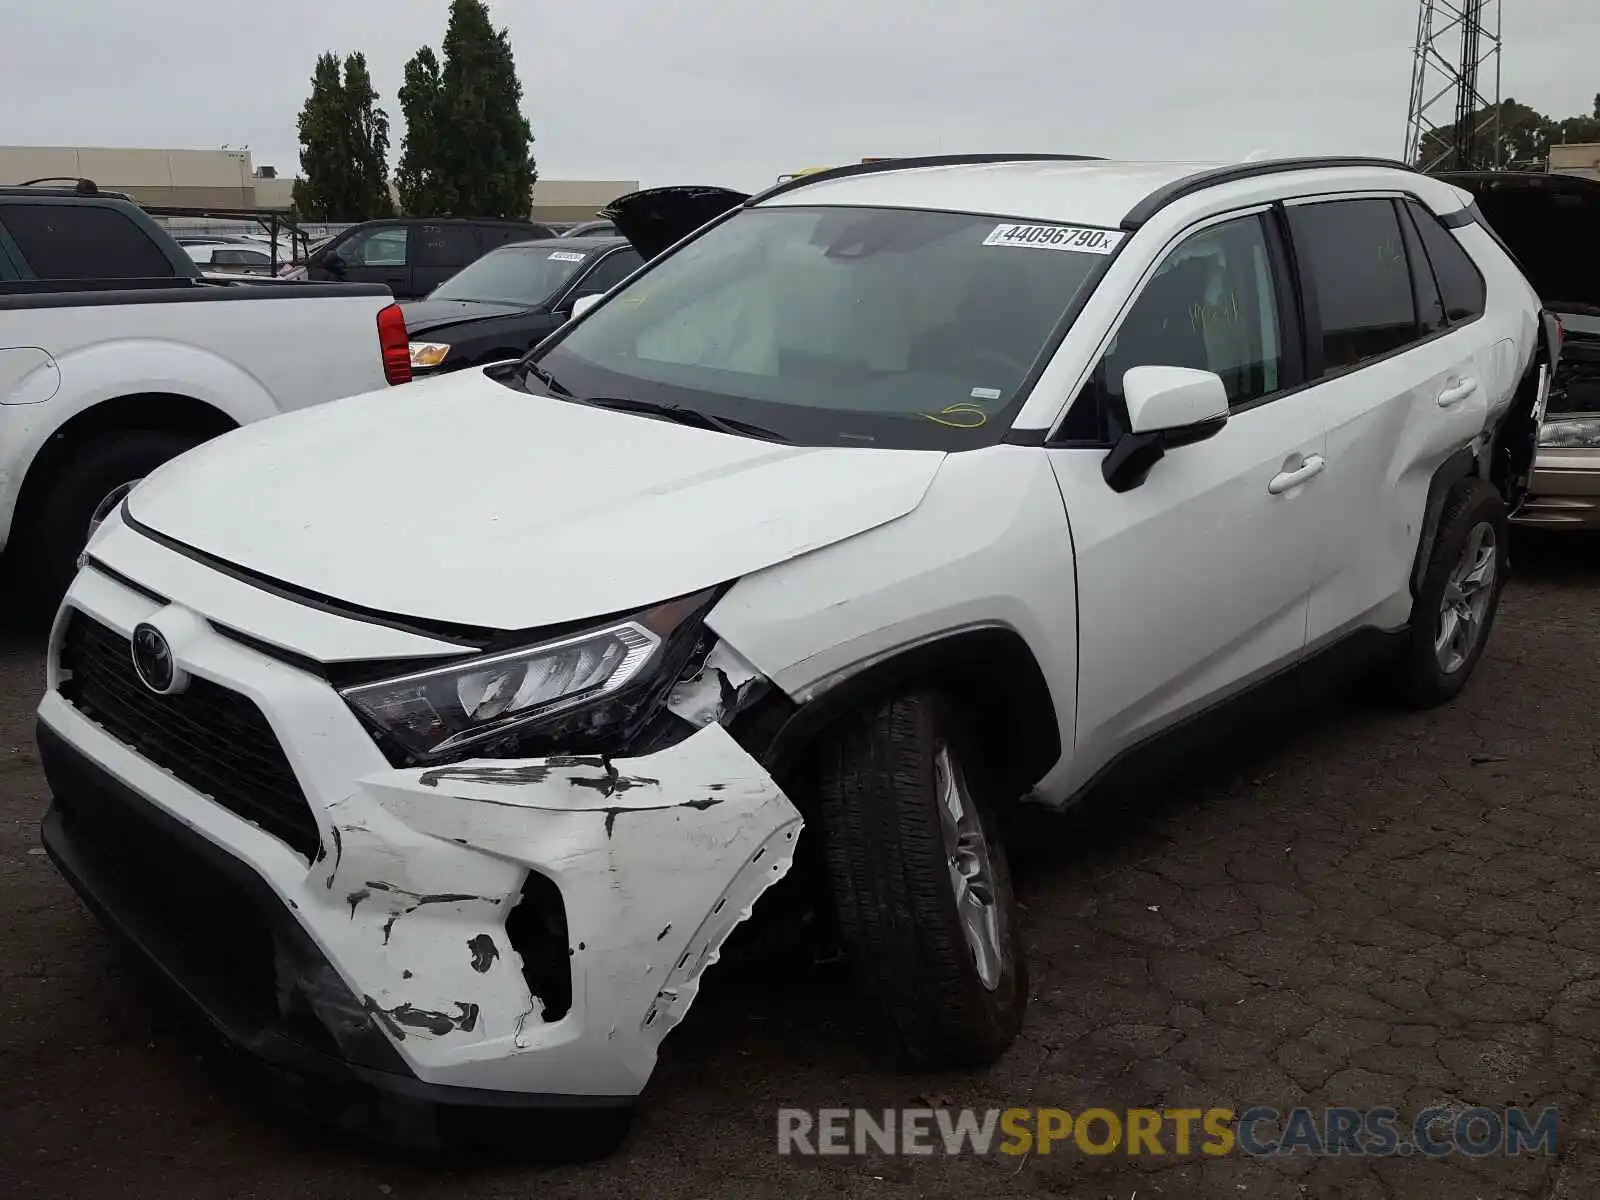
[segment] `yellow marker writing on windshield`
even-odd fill
[[[939,424],[958,429],[975,429],[987,424],[987,413],[977,405],[969,403],[959,403],[947,407],[936,413],[921,413],[925,418]]]

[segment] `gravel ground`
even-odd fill
[[[992,1070],[906,1078],[883,1067],[856,1021],[847,989],[825,979],[731,980],[715,973],[688,1021],[670,1036],[635,1129],[616,1157],[584,1167],[400,1162],[291,1124],[230,1084],[223,1059],[143,986],[36,847],[46,793],[32,740],[32,711],[43,678],[39,639],[0,632],[0,1114],[0,1194],[7,1197],[394,1198],[804,1196],[1330,1197],[1457,1200],[1526,1196],[1578,1200],[1600,1195],[1600,819],[1594,703],[1600,681],[1600,542],[1550,539],[1522,545],[1491,646],[1468,693],[1450,709],[1413,716],[1343,701],[1245,744],[1227,767],[1194,776],[1135,806],[1072,817],[1019,868],[1035,992],[1023,1040]],[[1391,1105],[1409,1114],[1430,1104],[1560,1106],[1559,1153],[1553,1158],[1091,1158],[1073,1150],[1018,1158],[778,1158],[775,1108],[927,1103],[989,1107]]]

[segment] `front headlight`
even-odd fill
[[[1539,446],[1551,448],[1600,448],[1600,416],[1569,419],[1547,419],[1540,432]]]
[[[451,348],[449,344],[426,342],[409,342],[410,362],[413,370],[426,370],[438,367],[446,358]]]
[[[340,694],[370,728],[400,747],[413,762],[433,760],[471,746],[503,739],[545,722],[647,687],[656,680],[674,635],[698,626],[698,619],[715,594],[715,589],[661,604],[630,617],[522,649],[479,657],[382,681],[345,688]]]

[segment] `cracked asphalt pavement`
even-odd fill
[[[1600,541],[1518,538],[1516,566],[1487,655],[1466,695],[1445,710],[1406,715],[1348,698],[1273,729],[1245,730],[1222,764],[1195,771],[1154,795],[1068,817],[1017,866],[1035,989],[1023,1040],[993,1069],[905,1077],[882,1065],[856,1019],[848,990],[826,974],[745,980],[719,967],[685,1023],[670,1036],[632,1134],[614,1158],[583,1166],[425,1162],[376,1153],[292,1124],[235,1087],[223,1058],[142,983],[36,848],[46,794],[33,743],[32,711],[43,676],[38,639],[0,632],[0,1196],[23,1197],[345,1198],[698,1197],[1023,1196],[1442,1200],[1511,1197],[1581,1200],[1600,1195],[1600,729]],[[1429,1105],[1560,1107],[1558,1154],[1506,1158],[1092,1158],[1070,1148],[1024,1158],[777,1157],[776,1108],[921,1106],[961,1107],[1392,1106],[1408,1116]]]

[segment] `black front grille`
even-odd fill
[[[321,838],[307,799],[264,713],[248,698],[196,675],[182,694],[162,695],[148,690],[134,671],[128,639],[76,610],[68,617],[61,653],[61,695],[117,739],[196,790],[278,838],[309,859],[317,853]]]

